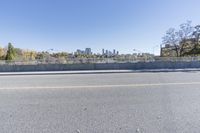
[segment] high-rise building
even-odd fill
[[[103,48],[102,50],[102,55],[106,54],[105,53],[105,50]]]
[[[116,55],[116,51],[117,50],[113,49],[113,55]]]
[[[76,54],[85,54],[85,52],[83,50],[77,49]]]
[[[119,51],[118,52],[117,50],[116,55],[119,55]]]
[[[108,51],[107,49],[105,54],[108,55]]]
[[[86,56],[87,55],[91,55],[92,53],[91,48],[86,48],[85,51]]]

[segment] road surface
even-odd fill
[[[3,133],[199,133],[200,129],[200,72],[194,71],[186,72],[157,72],[135,73],[80,74],[34,75],[8,75],[0,76],[0,132]]]

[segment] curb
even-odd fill
[[[101,74],[118,73],[148,73],[165,72],[185,72],[200,71],[200,69],[145,69],[141,70],[100,70],[84,71],[45,71],[39,72],[41,71],[35,72],[0,72],[0,76],[7,76],[11,75],[9,76],[16,75],[59,75],[76,74]]]

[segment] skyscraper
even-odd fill
[[[85,51],[86,56],[87,55],[91,55],[92,53],[91,48],[86,48]]]
[[[113,55],[116,55],[116,51],[117,50],[113,49]]]
[[[102,55],[106,54],[105,53],[105,50],[103,48],[102,50]]]

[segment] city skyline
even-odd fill
[[[115,49],[111,50],[113,51],[106,49],[102,48],[102,51],[101,52],[97,51],[99,52],[93,52],[91,48],[85,48],[84,50],[82,49],[78,49],[74,52],[71,53],[80,54],[84,54],[88,55],[97,54],[110,56],[115,55],[119,55],[119,51],[118,51]],[[132,54],[134,53],[130,53],[128,54]]]
[[[144,0],[140,1],[136,0],[103,0],[99,1],[89,0],[81,1],[83,0],[70,1],[60,0],[56,1],[50,0],[28,0],[30,1],[22,0],[0,0],[0,16],[1,20],[0,25],[1,32],[0,33],[0,46],[4,47],[9,41],[16,47],[27,49],[31,49],[39,51],[44,51],[48,49],[55,49],[58,51],[67,51],[71,52],[76,51],[77,48],[82,49],[88,47],[93,49],[93,51],[97,53],[101,48],[110,49],[115,48],[120,50],[120,53],[134,53],[133,48],[144,52],[159,54],[159,46],[162,41],[162,38],[166,31],[171,27],[177,27],[188,20],[191,20],[193,25],[199,24],[200,20],[198,16],[200,10],[198,7],[200,1],[196,0],[166,0],[162,1],[154,0]]]

